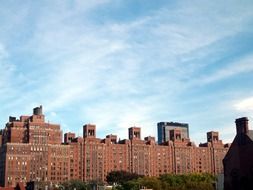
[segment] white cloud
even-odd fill
[[[6,49],[3,44],[0,43],[0,94],[4,94],[4,92],[7,88],[11,88],[10,87],[12,80],[13,73],[15,69],[15,66],[13,64],[9,63],[8,62],[8,57],[9,55]]]
[[[57,116],[57,113],[55,112],[50,112],[50,115],[53,117]]]
[[[233,62],[227,66],[220,68],[209,74],[205,73],[203,77],[202,75],[201,77],[191,81],[192,84],[190,85],[203,85],[220,81],[220,80],[227,79],[227,78],[246,73],[250,73],[253,72],[253,66],[252,61],[253,63],[253,56],[251,55],[246,56],[248,57],[244,57],[240,59]]]
[[[237,102],[234,106],[237,111],[241,111],[245,112],[249,111],[253,111],[253,97],[249,97],[249,98],[244,99]]]
[[[70,128],[65,121],[72,119],[66,118],[57,110],[66,107],[72,107],[83,110],[80,119],[90,120],[98,125],[98,130],[110,130],[121,137],[126,137],[128,127],[135,125],[142,127],[143,136],[156,134],[156,119],[161,117],[155,117],[163,112],[163,117],[176,116],[181,111],[182,119],[192,111],[187,109],[187,113],[179,109],[181,103],[177,96],[181,94],[187,94],[190,87],[217,82],[235,75],[253,71],[252,57],[248,57],[237,62],[232,63],[226,67],[220,67],[208,76],[205,71],[202,76],[197,75],[198,69],[210,63],[204,61],[194,62],[200,58],[212,59],[209,55],[212,51],[216,52],[217,47],[212,45],[223,39],[234,35],[243,30],[252,16],[252,12],[240,6],[236,8],[224,11],[224,6],[209,1],[196,6],[181,3],[173,9],[165,8],[153,11],[139,17],[125,21],[111,19],[98,21],[92,17],[95,13],[89,14],[95,8],[110,2],[109,0],[91,2],[77,1],[70,6],[58,0],[55,6],[42,7],[37,10],[37,14],[29,15],[29,8],[25,9],[22,19],[12,22],[25,23],[28,14],[33,20],[31,34],[20,47],[16,47],[15,51],[35,59],[34,62],[22,63],[28,68],[33,65],[33,69],[24,69],[20,67],[20,73],[14,76],[20,83],[8,85],[16,90],[12,92],[13,100],[8,106],[16,109],[16,105],[23,105],[30,108],[38,104],[44,104],[46,110],[54,118],[54,110],[66,129]],[[2,64],[0,68],[0,86],[10,81],[9,77],[13,72],[13,67],[8,64]],[[0,60],[7,55],[4,49],[0,47]],[[199,113],[195,113],[197,119]],[[234,16],[237,11],[239,15]]]
[[[137,101],[127,99],[129,100],[115,100],[114,102],[110,101],[106,102],[107,101],[100,101],[95,105],[83,107],[81,114],[84,117],[90,119],[85,122],[97,124],[97,131],[102,131],[105,133],[109,133],[117,134],[119,138],[127,138],[128,130],[129,127],[137,126],[142,128],[142,138],[149,135],[156,136],[156,121],[153,121],[152,116],[156,106],[156,104],[153,104],[152,101],[144,100]]]
[[[192,1],[189,5],[187,2],[179,3],[178,8],[173,10],[164,8],[157,13],[153,21],[156,21],[155,27],[152,28],[152,30],[158,37],[163,39],[162,43],[167,43],[167,49],[174,55],[183,55],[187,57],[192,55],[186,55],[186,53],[191,53],[195,50],[199,50],[204,47],[206,47],[222,39],[233,35],[243,30],[245,25],[248,23],[252,15],[252,11],[246,7],[241,5],[232,7],[231,6],[229,10],[225,11],[223,6],[219,4],[208,1],[207,3],[206,1],[200,2],[198,0],[198,6],[193,6]],[[238,10],[241,10],[240,14],[238,14]],[[160,19],[165,18],[167,19]]]

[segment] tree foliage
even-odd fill
[[[141,188],[147,188],[155,190],[197,190],[195,189],[202,190],[214,190],[214,187],[215,177],[209,174],[192,174],[178,175],[166,174],[159,177],[141,177],[126,181],[122,182],[121,181],[121,185],[116,187],[117,190],[138,190]]]
[[[58,189],[63,190],[90,190],[97,189],[98,186],[102,186],[105,184],[102,181],[98,180],[93,180],[88,182],[84,182],[80,180],[69,180],[71,181],[67,181],[63,183],[62,183]]]
[[[142,176],[135,173],[131,173],[126,171],[113,171],[109,173],[106,178],[108,183],[111,184],[122,184],[128,181],[132,180],[137,179]]]
[[[68,190],[75,190],[73,189],[78,190],[87,190],[88,188],[87,184],[84,182],[80,180],[72,180],[65,182],[62,184],[63,188],[63,189]]]

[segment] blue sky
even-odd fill
[[[96,123],[98,137],[102,138],[107,134],[117,134],[121,138],[127,138],[127,127],[138,126],[142,127],[142,137],[149,135],[156,136],[156,123],[160,121],[176,121],[189,123],[191,140],[197,143],[206,141],[206,132],[212,130],[219,131],[224,142],[231,142],[235,134],[235,128],[234,121],[236,117],[247,116],[253,120],[253,6],[252,1],[213,1],[205,0],[201,1],[137,0],[49,1],[1,1],[0,10],[0,123],[3,128],[9,116],[30,115],[33,107],[43,105],[45,114],[48,121],[61,124],[64,132],[73,131],[82,136],[82,125],[86,123]]]

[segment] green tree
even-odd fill
[[[175,188],[175,189],[180,187],[181,189],[185,182],[185,177],[181,175],[174,175],[170,174],[166,174],[161,176],[160,176],[159,180],[161,181],[163,189],[171,189]],[[171,188],[172,187],[174,188]]]
[[[167,190],[165,189],[172,190],[196,190],[194,189],[203,190],[213,190],[213,183],[215,182],[215,178],[213,175],[209,174],[190,174],[178,175],[166,174],[159,177],[160,181],[161,181],[162,189]]]
[[[71,180],[66,182],[65,182],[62,184],[63,188],[63,189],[68,190],[75,190],[73,189],[78,190],[87,190],[87,186],[86,183],[82,182],[84,181],[78,180]]]
[[[114,183],[118,184],[122,184],[128,181],[130,181],[134,179],[138,179],[139,177],[143,177],[142,176],[135,173],[131,173],[126,171],[113,171],[109,173],[106,178],[108,183],[110,184],[114,184]]]
[[[114,179],[111,181],[121,184],[113,188],[116,190],[138,190],[142,187],[149,188],[155,190],[214,190],[214,186],[213,185],[216,179],[213,175],[209,174],[186,174],[180,175],[166,174],[159,177],[147,177],[137,176],[132,179],[127,177],[124,173],[112,172],[110,176],[109,175],[108,176],[108,181],[111,176]]]
[[[161,182],[158,178],[154,177],[142,177],[144,178],[139,178],[138,181],[141,187],[149,188],[155,190],[160,190],[162,189]]]
[[[122,183],[119,187],[118,185],[118,189],[116,190],[139,190],[141,186],[138,180],[136,179],[132,180],[130,180],[124,183]]]

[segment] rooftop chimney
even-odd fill
[[[238,145],[242,145],[246,144],[246,139],[248,138],[245,138],[245,134],[246,136],[249,132],[248,125],[248,119],[247,117],[244,117],[236,119],[235,123],[236,123],[237,136],[238,140]]]
[[[132,127],[128,129],[129,137],[130,140],[136,139],[140,140],[141,138],[141,128],[137,127]]]
[[[43,113],[42,109],[42,105],[39,106],[41,107],[37,107],[33,109],[33,115],[42,115]]]
[[[248,118],[246,117],[241,117],[243,118],[239,118],[235,120],[236,126],[237,135],[238,134],[248,134],[249,130],[248,123]]]

